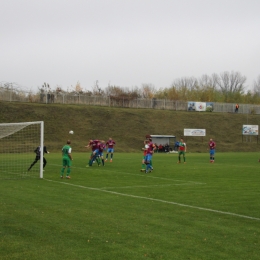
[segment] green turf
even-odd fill
[[[155,154],[153,160],[154,171],[148,174],[140,173],[142,154],[143,153],[115,153],[113,163],[107,162],[104,167],[99,167],[95,164],[90,168],[86,168],[89,153],[73,153],[73,164],[70,180],[60,178],[61,159],[59,154],[49,154],[46,158],[48,162],[44,174],[44,179],[33,178],[10,180],[1,180],[0,185],[1,194],[0,205],[1,210],[0,243],[1,260],[12,259],[148,259],[217,259],[260,259],[260,192],[259,187],[260,179],[258,157],[257,153],[217,153],[215,164],[210,164],[208,153],[187,153],[187,164],[177,164],[177,154]]]

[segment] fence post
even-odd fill
[[[12,100],[12,85],[11,83],[10,94],[10,103]]]

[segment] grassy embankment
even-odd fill
[[[0,123],[35,121],[45,121],[45,142],[49,150],[58,151],[67,139],[71,137],[74,151],[85,151],[84,147],[88,142],[89,139],[97,138],[106,140],[110,137],[117,141],[116,152],[139,152],[146,134],[162,134],[174,135],[179,139],[183,134],[183,129],[187,128],[206,129],[206,137],[187,137],[186,140],[189,152],[206,152],[208,139],[211,137],[217,142],[217,152],[240,151],[257,151],[259,148],[256,137],[249,137],[247,141],[245,137],[242,143],[242,124],[260,125],[260,115],[225,113],[189,112],[181,111],[156,110],[148,109],[132,109],[77,105],[44,104],[0,102],[1,115],[0,116]],[[72,128],[76,134],[72,136],[67,133]]]

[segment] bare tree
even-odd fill
[[[213,88],[211,89],[215,90],[217,86],[217,81],[218,75],[216,74],[212,74],[212,76],[206,75],[207,74],[203,75],[202,76],[199,80],[199,84],[201,88],[205,89],[206,88]]]
[[[110,85],[106,87],[105,92],[106,96],[116,96],[118,97],[123,95],[124,94],[124,90],[120,87],[116,86],[112,86]]]
[[[173,82],[173,86],[177,89],[182,89],[193,90],[197,88],[198,84],[198,80],[194,77],[184,77],[179,79],[178,79]]]
[[[100,96],[104,95],[104,91],[99,87],[98,80],[96,80],[93,87],[93,92],[92,90],[94,96],[95,95],[100,95]]]
[[[155,86],[151,84],[142,84],[141,91],[143,99],[144,98],[153,98],[156,92]]]
[[[253,89],[254,93],[258,93],[256,94],[260,95],[260,74],[257,79],[257,80],[254,81]]]
[[[199,88],[198,80],[194,77],[182,77],[184,78],[177,79],[173,82],[171,90],[171,96],[172,96],[176,97],[174,99],[188,100],[189,99],[197,99],[197,94],[196,94]]]
[[[245,87],[246,77],[241,75],[241,73],[237,72],[232,72],[230,73],[226,71],[222,73],[217,77],[216,78],[216,82],[217,86],[221,91],[223,94],[232,93],[238,93],[242,94],[244,90]]]

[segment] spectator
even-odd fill
[[[238,113],[239,105],[240,104],[236,104],[235,109],[235,113]]]
[[[50,97],[51,103],[54,103],[54,94],[51,94]]]
[[[159,152],[159,148],[157,144],[155,142],[155,147],[154,152],[158,153]]]
[[[51,95],[49,92],[47,95],[47,103],[50,103]]]
[[[40,93],[40,102],[43,102],[44,96],[44,94],[42,93]]]

